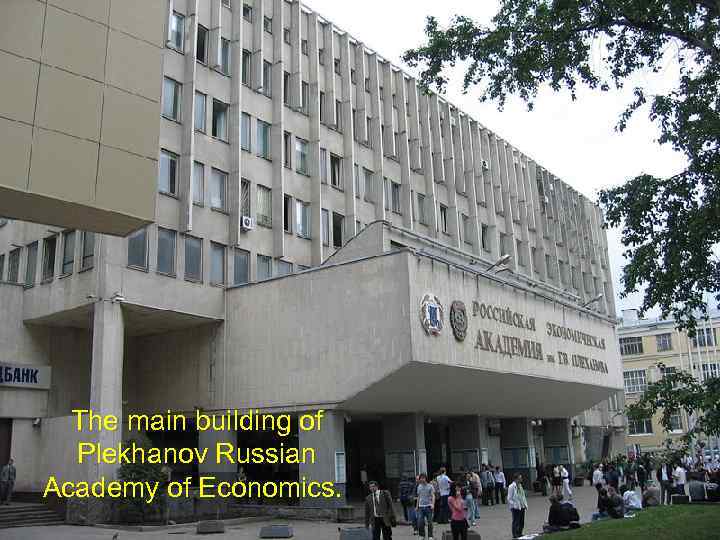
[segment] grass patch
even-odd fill
[[[640,540],[644,539],[659,540],[706,540],[714,538],[720,538],[720,505],[678,505],[649,508],[636,513],[635,518],[629,519],[605,520],[586,525],[580,529],[558,534],[558,540],[594,540],[601,539],[624,540]]]

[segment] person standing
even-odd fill
[[[515,538],[522,536],[524,525],[525,512],[528,507],[526,497],[522,483],[522,474],[516,473],[514,478],[508,489],[507,500],[512,516],[512,537]]]
[[[592,483],[596,488],[598,490],[603,487],[604,482],[604,478],[602,469],[602,465],[595,465],[594,470],[592,476]]]
[[[685,495],[685,486],[687,478],[687,474],[685,469],[680,462],[678,462],[674,471],[673,472],[673,477],[675,484],[675,493],[681,495]]]
[[[452,536],[453,540],[467,540],[468,525],[463,490],[458,483],[453,488],[453,495],[448,498],[448,503],[450,511],[450,521]]]
[[[474,493],[474,489],[472,483],[472,473],[468,472],[465,476],[466,481],[465,484],[466,487],[464,496],[467,513],[467,520],[469,525],[475,526],[476,514],[476,506]]]
[[[0,471],[0,504],[4,504],[9,505],[11,501],[16,475],[16,469],[14,465],[14,461],[11,457],[8,462]]]
[[[552,478],[553,494],[558,495],[562,493],[562,482],[561,469],[556,463],[552,468]]]
[[[499,466],[495,466],[494,480],[495,504],[500,504],[501,498],[504,505],[506,501],[505,491],[506,483],[506,479],[504,473]]]
[[[673,484],[673,479],[672,472],[669,465],[666,463],[661,463],[656,472],[657,479],[660,486],[660,504],[670,504]]]
[[[376,481],[370,481],[368,485],[370,492],[365,501],[365,527],[368,528],[372,525],[372,532],[373,540],[380,540],[382,534],[383,540],[392,540],[392,528],[396,522],[392,500],[389,492],[380,489]]]
[[[641,490],[641,493],[645,491],[646,487],[647,479],[647,470],[643,464],[639,463],[636,469],[636,478]]]
[[[470,474],[470,480],[471,492],[474,499],[474,515],[473,519],[480,519],[480,510],[479,510],[481,502],[482,488],[480,477],[477,471],[472,471]]]
[[[411,518],[411,514],[410,509],[415,507],[415,501],[414,501],[416,489],[415,483],[408,476],[404,476],[398,486],[400,503],[402,504],[404,518],[406,522],[412,524],[414,529],[417,527]]]
[[[565,466],[561,464],[560,470],[562,481],[562,493],[563,497],[567,497],[568,499],[572,499],[573,495],[572,491],[570,487],[570,478],[569,473]]]
[[[481,481],[483,493],[483,500],[484,504],[489,505],[494,505],[494,476],[490,467],[484,465],[483,470],[481,474]]]
[[[433,510],[435,503],[435,492],[433,486],[429,484],[425,473],[421,473],[418,478],[417,495],[417,530],[421,538],[425,536],[425,527],[427,523],[429,540],[433,540]]]
[[[440,506],[439,510],[438,523],[447,524],[449,519],[449,514],[448,499],[450,495],[450,489],[451,483],[450,478],[447,476],[445,467],[441,467],[437,478],[437,482],[440,498]]]

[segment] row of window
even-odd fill
[[[646,418],[637,420],[628,419],[628,435],[653,435],[653,430],[652,419]],[[683,428],[681,417],[678,413],[670,417],[670,432],[682,432]]]
[[[250,252],[239,248],[230,249],[230,253],[233,259],[233,273],[231,281],[227,276],[227,259],[228,247],[222,244],[210,241],[209,246],[209,269],[204,269],[203,239],[191,235],[183,234],[168,228],[157,227],[156,272],[171,277],[177,277],[178,235],[182,241],[184,257],[183,274],[184,280],[202,284],[206,278],[209,284],[217,286],[225,286],[230,282],[236,286],[250,282]],[[148,229],[144,228],[127,237],[127,263],[130,268],[149,271],[149,246]],[[293,264],[287,261],[279,260],[273,264],[272,257],[260,254],[256,254],[256,279],[260,281],[276,276],[286,275],[293,272]],[[298,264],[298,270],[308,269]]]
[[[40,273],[40,281],[44,283],[53,280],[56,275],[63,276],[72,274],[76,268],[81,271],[87,270],[93,267],[94,263],[95,241],[94,233],[69,230],[57,235],[53,235],[31,243],[23,248],[15,248],[7,254],[0,254],[0,281],[5,281],[13,283],[21,283],[20,268],[21,258],[25,252],[25,273],[22,282],[26,287],[31,287],[36,284],[39,249],[42,250]],[[6,258],[7,256],[7,274],[5,276]],[[59,252],[62,259],[57,260]],[[79,246],[79,254],[75,252]]]
[[[696,330],[696,335],[692,339],[692,348],[705,347],[711,347],[716,346],[717,342],[716,328],[701,328]],[[632,355],[643,354],[644,350],[642,337],[623,337],[619,339],[621,355]],[[657,351],[662,352],[673,350],[672,337],[672,333],[664,333],[655,335]]]

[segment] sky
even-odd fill
[[[658,74],[642,74],[620,91],[605,92],[580,90],[574,103],[567,92],[556,93],[548,89],[542,90],[535,103],[534,111],[529,112],[525,103],[518,99],[510,99],[501,112],[496,103],[479,101],[479,91],[462,94],[462,71],[454,72],[447,89],[447,99],[583,194],[596,201],[599,189],[617,185],[641,173],[669,176],[683,168],[685,158],[668,147],[657,145],[658,129],[649,121],[645,110],[638,111],[624,133],[617,133],[614,128],[620,113],[632,99],[632,89],[637,83],[659,92],[671,88],[678,75],[669,56],[667,69]],[[336,0],[304,0],[309,7],[398,66],[413,74],[417,71],[409,68],[401,60],[403,52],[424,43],[425,18],[432,14],[444,25],[456,14],[468,15],[480,23],[489,23],[499,4],[494,0],[382,0],[366,0],[359,2]],[[619,230],[609,230],[608,234],[609,254],[616,294],[620,291],[620,280],[624,259]],[[616,298],[618,313],[623,309],[640,307],[642,295],[637,293],[624,299]],[[645,316],[658,316],[658,311],[650,311]]]

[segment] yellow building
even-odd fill
[[[720,313],[713,314],[708,321],[699,321],[696,337],[690,338],[686,332],[677,330],[674,320],[639,319],[636,310],[624,310],[622,324],[618,329],[620,351],[623,364],[625,397],[628,404],[636,402],[650,383],[658,381],[664,374],[679,371],[688,371],[701,381],[709,377],[717,377],[720,373],[720,346],[718,339],[720,332]],[[660,413],[649,419],[638,421],[628,420],[626,445],[628,449],[645,452],[662,448],[667,438],[677,439],[686,433],[693,420],[684,413],[673,418],[674,430],[667,434],[660,423]],[[709,441],[709,447],[718,448],[718,439]]]

